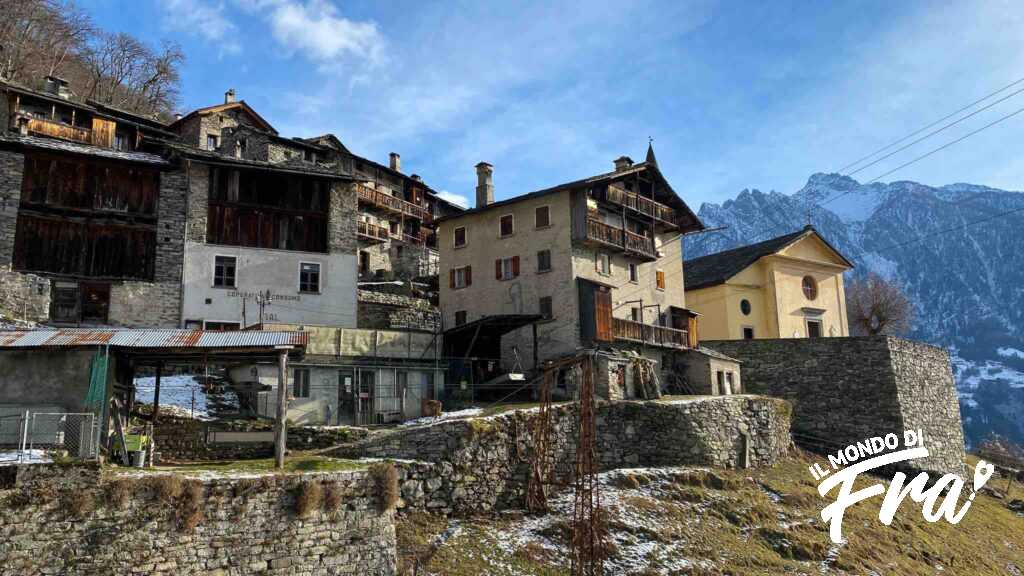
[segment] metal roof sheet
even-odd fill
[[[285,345],[305,347],[308,343],[308,334],[301,332],[267,331],[212,331],[177,329],[44,329],[42,330],[0,331],[0,348],[68,347],[106,345],[125,348],[245,348],[249,347],[268,348]]]

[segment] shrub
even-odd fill
[[[95,508],[95,498],[91,492],[82,490],[68,490],[63,494],[62,501],[62,507],[75,517],[81,518],[93,512]]]
[[[153,477],[148,480],[150,488],[153,492],[155,499],[162,504],[173,505],[183,492],[184,488],[182,479],[178,475],[169,474]]]
[[[299,484],[296,495],[295,500],[296,513],[299,518],[308,518],[315,512],[320,509],[323,499],[323,491],[320,483],[315,481],[307,481]]]
[[[334,514],[338,512],[342,505],[344,493],[342,487],[336,482],[329,482],[324,485],[323,506],[325,512],[329,514]]]
[[[178,510],[178,525],[181,530],[185,532],[190,532],[201,523],[204,518],[204,489],[202,483],[198,481],[190,481],[182,488],[183,492]]]
[[[383,513],[394,509],[398,502],[400,497],[398,482],[398,474],[393,464],[389,462],[383,462],[372,465],[369,469],[371,476],[375,481],[379,496],[379,511]]]
[[[128,479],[118,479],[107,484],[105,492],[105,498],[107,505],[113,508],[122,510],[127,508],[135,489],[135,482]]]

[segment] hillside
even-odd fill
[[[818,514],[827,501],[820,497],[806,468],[819,457],[798,454],[769,469],[739,471],[673,468],[620,470],[602,474],[602,500],[606,508],[610,538],[605,574],[640,576],[663,574],[698,575],[743,574],[899,574],[908,576],[942,574],[999,575],[1024,573],[1024,514],[1012,512],[1003,501],[981,493],[960,524],[924,522],[920,505],[906,500],[890,527],[878,522],[879,497],[850,507],[844,523],[845,545],[833,545]],[[399,552],[409,575],[418,562],[418,574],[522,576],[551,576],[568,574],[568,539],[571,533],[572,491],[567,489],[555,497],[552,514],[532,517],[517,511],[457,520],[420,513],[402,517],[398,528]],[[1005,480],[992,479],[988,487],[1005,488]],[[1018,485],[1012,497],[1024,499],[1024,489]],[[875,481],[860,479],[858,488]]]
[[[792,232],[807,223],[808,216],[817,229],[856,264],[855,274],[874,271],[900,284],[914,302],[915,315],[911,337],[950,348],[952,352],[968,445],[975,445],[993,431],[1024,443],[1024,367],[1024,238],[1024,194],[968,184],[932,187],[908,181],[865,184],[837,174],[816,174],[794,195],[745,189],[736,198],[720,204],[702,204],[698,214],[709,227],[727,226],[723,232],[700,235],[686,242],[687,259]]]

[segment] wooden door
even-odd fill
[[[596,286],[594,292],[596,331],[595,339],[598,341],[609,342],[614,341],[611,297],[610,289],[603,286]]]

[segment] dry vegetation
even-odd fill
[[[321,508],[323,501],[323,490],[319,481],[311,480],[298,483],[295,496],[295,510],[298,517],[303,519],[308,518]]]
[[[605,474],[604,500],[608,507],[607,525],[612,539],[605,573],[641,576],[660,574],[720,575],[829,574],[933,575],[937,573],[978,576],[1024,574],[1024,517],[1009,510],[1006,502],[981,493],[960,525],[924,522],[920,504],[905,500],[890,527],[878,522],[879,497],[850,507],[844,525],[845,545],[833,545],[819,515],[826,501],[817,494],[815,483],[806,470],[814,458],[800,456],[785,460],[773,468],[744,471],[664,470],[636,470]],[[511,512],[451,522],[425,514],[401,516],[398,531],[400,557],[419,559],[420,574],[468,575],[473,574],[550,576],[566,574],[572,497],[571,492],[555,496],[556,513],[542,519]],[[439,544],[439,535],[448,530],[448,536]],[[860,480],[858,487],[877,480]]]
[[[369,471],[377,486],[379,495],[379,511],[383,513],[394,509],[398,502],[400,497],[398,482],[398,474],[394,465],[389,462],[380,462],[370,467]]]

